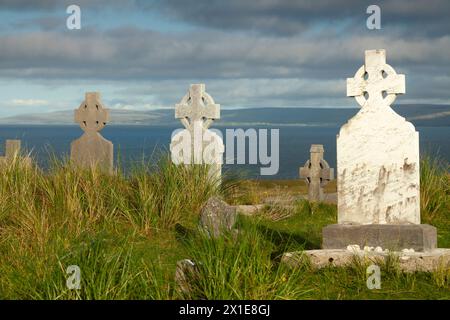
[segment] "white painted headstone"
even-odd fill
[[[394,102],[396,95],[405,93],[405,75],[396,74],[394,69],[386,63],[386,57],[385,50],[367,50],[365,54],[365,63],[356,73],[354,77],[347,79],[347,96],[355,97],[362,109],[341,128],[337,138],[337,164],[338,220],[340,224],[346,223],[359,224],[420,224],[419,149],[419,135],[412,124],[396,113],[390,106]]]
[[[209,170],[210,176],[220,178],[223,159],[224,147],[222,137],[215,132],[208,129],[213,121],[220,118],[220,105],[215,103],[213,99],[205,90],[205,84],[191,84],[189,91],[175,107],[175,117],[179,119],[186,128],[172,135],[170,147],[172,161],[176,164],[206,164],[210,165]]]

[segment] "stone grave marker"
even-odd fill
[[[5,145],[5,156],[0,156],[0,163],[5,163],[9,161],[12,161],[15,157],[20,156],[21,144],[21,140],[6,140]],[[23,158],[26,164],[29,165],[31,164],[31,160],[32,159],[27,156],[23,157]]]
[[[311,202],[318,202],[324,200],[324,196],[323,187],[330,181],[334,179],[334,171],[329,165],[323,158],[324,150],[323,145],[313,144],[310,149],[310,159],[306,161],[305,165],[299,169],[300,178],[304,178],[308,186],[308,200]]]
[[[323,229],[323,249],[342,249],[350,245],[380,247],[392,250],[400,250],[411,247],[417,251],[431,250],[436,247],[436,229],[432,226],[420,224],[419,147],[419,135],[412,124],[396,113],[390,106],[394,102],[396,95],[405,93],[405,76],[397,73],[386,61],[385,50],[367,50],[365,54],[365,64],[358,70],[353,78],[347,79],[347,96],[354,97],[362,109],[342,127],[337,137],[337,170],[338,224],[328,226]]]
[[[218,238],[224,234],[232,232],[234,228],[237,218],[237,214],[236,207],[228,205],[227,203],[219,198],[215,197],[211,197],[206,203],[202,209],[200,214],[200,218],[199,225],[200,229],[206,232],[210,237],[214,238]]]
[[[183,297],[190,298],[197,293],[195,290],[195,283],[198,282],[199,274],[199,269],[196,263],[189,259],[178,260],[176,267],[175,276],[175,282],[177,285],[177,290]]]
[[[75,140],[71,143],[71,161],[76,165],[86,168],[97,166],[102,170],[108,173],[113,173],[113,144],[99,133],[104,127],[109,120],[109,113],[100,100],[100,92],[87,92],[84,100],[75,112],[75,120],[80,126],[84,133],[79,139]]]
[[[221,176],[222,159],[224,150],[223,140],[220,135],[208,129],[214,121],[220,118],[220,105],[215,103],[213,99],[205,90],[205,84],[192,84],[188,92],[175,107],[175,117],[181,121],[185,128],[172,136],[170,147],[172,160],[176,164],[209,164],[209,175],[219,180]]]

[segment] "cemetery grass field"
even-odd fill
[[[209,239],[197,230],[199,211],[208,198],[218,194],[231,204],[258,203],[264,195],[291,194],[307,191],[301,181],[253,181],[231,178],[226,179],[221,187],[208,181],[206,168],[196,167],[190,169],[174,166],[165,155],[153,166],[142,165],[127,176],[120,172],[112,176],[105,175],[96,170],[85,171],[55,160],[52,168],[45,172],[18,159],[4,166],[0,181],[0,298],[5,299],[360,299],[450,299],[450,271],[445,269],[430,273],[405,274],[399,271],[394,260],[381,267],[382,287],[379,291],[366,288],[366,266],[356,262],[346,268],[329,268],[314,270],[307,264],[293,270],[280,263],[283,252],[320,248],[322,227],[336,222],[337,206],[330,204],[311,204],[303,200],[294,200],[290,206],[275,203],[268,205],[255,216],[240,216],[237,226],[238,232],[216,240]],[[439,247],[450,247],[450,180],[448,164],[426,156],[421,162],[421,187],[422,221],[437,226]],[[189,258],[198,263],[200,275],[192,281],[194,290],[187,296],[178,291],[174,279],[176,261]],[[81,271],[81,287],[77,291],[66,288],[66,270],[69,265],[78,265]],[[329,184],[327,191],[333,191],[334,185]]]

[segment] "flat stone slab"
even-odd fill
[[[248,205],[238,205],[234,206],[239,214],[248,215],[253,215],[266,206],[272,204],[279,204],[288,207],[292,207],[297,200],[308,200],[308,195],[302,195],[296,196],[291,198],[281,199],[273,197],[269,197],[264,199],[264,203],[260,204]],[[337,193],[326,193],[322,202],[330,204],[337,204]]]
[[[245,215],[252,215],[254,214],[265,207],[267,205],[263,204],[258,204],[256,205],[238,205],[234,206],[236,209],[237,213]]]
[[[437,249],[427,252],[381,252],[358,250],[353,250],[329,249],[327,250],[309,250],[298,252],[285,253],[282,258],[282,262],[290,267],[294,268],[308,262],[314,267],[318,269],[326,267],[345,267],[352,264],[357,259],[363,262],[377,264],[381,264],[392,258],[398,259],[399,267],[403,272],[416,272],[418,271],[431,272],[439,270],[450,270],[450,249]]]
[[[431,251],[437,247],[437,231],[435,227],[425,224],[407,224],[403,225],[385,224],[357,225],[335,224],[324,227],[322,231],[323,237],[322,249],[345,249],[350,245],[357,245],[361,247],[369,246],[372,247],[379,247],[393,251],[400,251],[404,249],[413,249],[416,251]]]
[[[308,195],[299,195],[297,196],[291,197],[280,201],[279,197],[269,197],[265,199],[264,200],[265,203],[280,202],[292,203],[296,201],[297,200],[307,200],[308,202]],[[331,204],[337,204],[337,193],[324,193],[323,196],[323,200],[319,201],[321,202]]]

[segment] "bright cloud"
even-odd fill
[[[24,106],[28,107],[33,106],[41,106],[48,105],[50,101],[38,99],[12,99],[10,103],[15,106]]]

